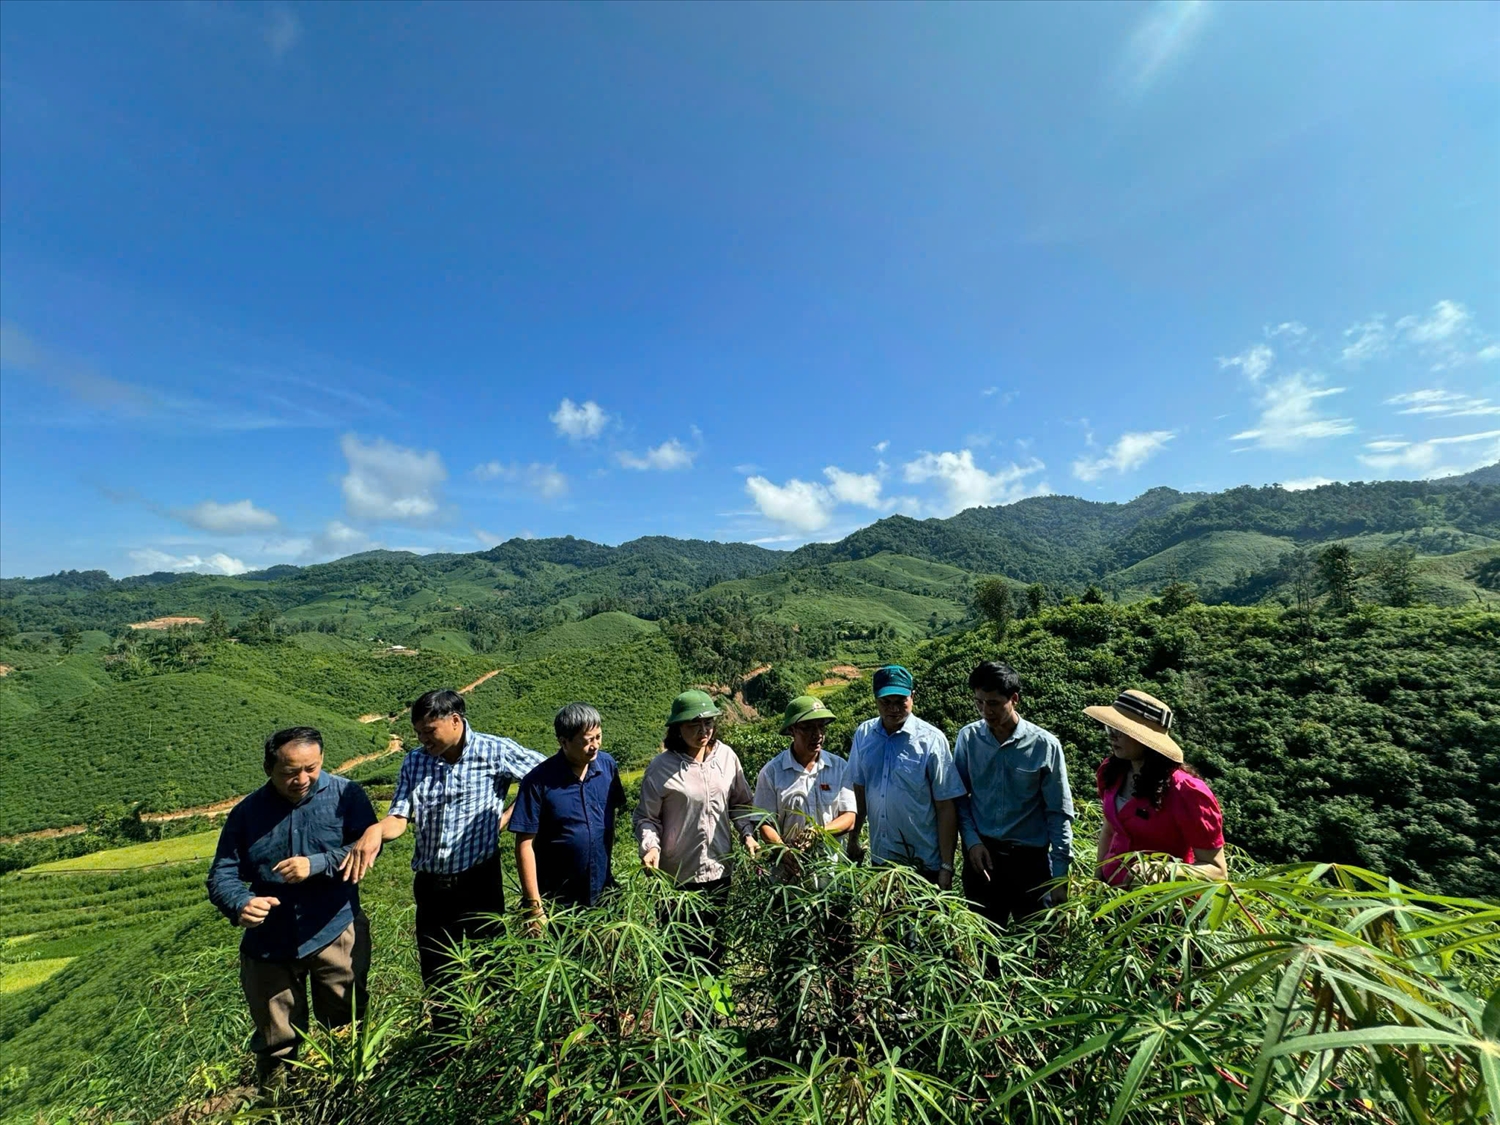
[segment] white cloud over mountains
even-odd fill
[[[596,402],[589,400],[579,405],[564,397],[555,412],[549,415],[549,420],[554,424],[557,434],[574,440],[584,440],[598,437],[610,421],[610,417]]]
[[[508,464],[495,460],[475,466],[471,473],[475,478],[483,481],[498,480],[520,485],[541,499],[551,501],[565,496],[569,490],[569,479],[552,463]]]
[[[1092,481],[1111,471],[1123,474],[1140,467],[1162,450],[1175,436],[1175,431],[1151,431],[1147,432],[1127,432],[1109,448],[1104,456],[1097,458],[1081,458],[1072,464],[1074,477],[1084,481]]]
[[[956,452],[924,453],[903,466],[903,478],[909,483],[936,483],[944,491],[944,503],[930,506],[940,515],[950,515],[967,508],[1011,503],[1029,495],[1046,494],[1045,482],[1032,489],[1025,484],[1027,478],[1045,469],[1043,462],[1034,458],[1024,466],[1013,463],[990,473],[976,465],[971,450],[963,449]]]
[[[137,573],[171,572],[176,573],[191,572],[234,576],[245,573],[251,568],[240,560],[223,553],[215,553],[205,556],[194,554],[177,556],[152,548],[130,550],[129,556],[134,563],[141,568]]]
[[[672,471],[690,468],[696,457],[696,452],[689,449],[676,439],[672,438],[655,447],[648,449],[644,455],[638,456],[628,451],[622,451],[616,454],[617,460],[623,467],[640,471],[653,470]]]
[[[256,507],[251,500],[245,499],[229,503],[221,504],[211,500],[207,500],[191,508],[174,510],[172,514],[183,522],[200,529],[221,534],[238,535],[271,530],[278,526],[279,520],[274,513]]]
[[[1232,440],[1249,442],[1256,448],[1285,451],[1298,448],[1311,441],[1339,436],[1354,432],[1356,427],[1352,419],[1324,414],[1318,407],[1320,400],[1343,393],[1346,388],[1322,386],[1318,375],[1307,372],[1297,372],[1264,385],[1259,396],[1261,412],[1256,425],[1233,435]]]
[[[1370,467],[1389,474],[1407,474],[1429,479],[1464,473],[1500,460],[1500,429],[1417,441],[1384,439],[1368,442],[1358,460]]]
[[[447,478],[447,472],[437,451],[423,452],[395,445],[381,438],[366,443],[353,434],[346,434],[341,441],[341,447],[348,462],[348,471],[340,483],[348,514],[358,519],[418,523],[431,519],[439,509],[438,489]]]

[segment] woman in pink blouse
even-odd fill
[[[1121,693],[1111,705],[1084,708],[1086,714],[1108,727],[1112,754],[1101,763],[1097,776],[1098,792],[1103,805],[1104,823],[1098,843],[1099,878],[1115,886],[1129,886],[1134,880],[1135,860],[1117,858],[1132,853],[1163,853],[1177,858],[1174,875],[1224,881],[1228,876],[1220,805],[1209,787],[1185,761],[1182,749],[1169,735],[1174,715],[1164,702],[1134,688]]]

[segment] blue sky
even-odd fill
[[[222,572],[335,557],[372,546],[470,552],[514,536],[574,534],[606,543],[661,533],[791,545],[838,536],[895,510],[925,517],[1050,491],[1120,501],[1161,483],[1183,489],[1440,475],[1500,459],[1500,5],[1127,4],[966,6],[11,4],[0,27],[0,566],[7,577],[98,566],[118,575],[179,568]]]

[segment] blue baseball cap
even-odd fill
[[[874,673],[873,680],[874,695],[878,698],[895,695],[911,696],[913,689],[913,677],[908,669],[899,665],[888,665],[880,668]]]

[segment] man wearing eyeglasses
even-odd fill
[[[965,850],[964,890],[974,909],[997,924],[1024,918],[1067,899],[1067,877],[1072,859],[1072,821],[1075,815],[1062,748],[1056,736],[1021,717],[1017,710],[1022,688],[1019,675],[1007,663],[981,662],[968,679],[981,718],[961,729],[954,747],[955,766],[967,793],[958,800],[958,817]]]

